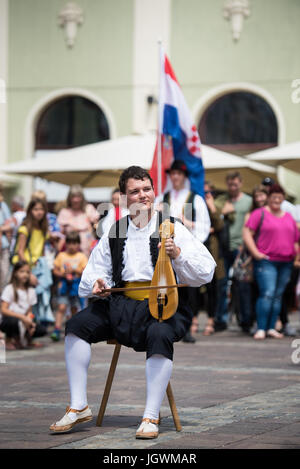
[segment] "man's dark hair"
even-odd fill
[[[65,239],[66,244],[71,243],[76,243],[80,244],[81,242],[80,236],[78,232],[76,231],[71,231],[73,232],[69,232],[66,236],[66,241]]]
[[[126,193],[126,187],[128,179],[132,178],[138,180],[149,179],[151,183],[152,188],[154,187],[153,185],[153,181],[149,173],[144,169],[138,166],[131,166],[124,170],[120,177],[119,182],[119,188],[121,193],[124,194]]]
[[[242,177],[240,172],[238,171],[233,171],[228,173],[227,173],[226,177],[226,181],[227,183],[230,179],[231,180],[238,178],[241,182],[242,181]]]

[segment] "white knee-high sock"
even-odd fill
[[[173,365],[173,361],[161,355],[157,354],[152,356],[146,360],[146,378],[147,392],[146,405],[143,417],[145,418],[158,419],[161,404],[165,395],[167,386],[171,376]]]
[[[91,356],[91,348],[90,344],[71,333],[65,337],[65,357],[68,376],[71,399],[70,406],[71,408],[79,410],[83,409],[87,404],[87,380],[88,368]]]

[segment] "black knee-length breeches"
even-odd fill
[[[73,316],[66,324],[66,335],[70,332],[91,344],[111,339],[115,339],[121,344],[132,348],[136,351],[146,351],[147,359],[154,354],[161,354],[172,360],[173,358],[173,343],[182,339],[190,327],[192,318],[192,312],[186,303],[180,300],[177,312],[172,317],[165,321],[159,322],[151,316],[148,305],[148,300],[139,301],[120,295],[113,295],[104,299],[99,299],[92,303],[86,308]]]

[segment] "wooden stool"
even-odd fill
[[[121,348],[121,344],[114,340],[108,340],[107,343],[110,344],[115,344],[115,347],[110,367],[105,386],[104,392],[98,414],[96,425],[101,427],[102,422],[105,412],[111,388],[119,356]],[[181,431],[182,429],[175,402],[170,382],[169,381],[166,392],[171,410],[176,431]]]

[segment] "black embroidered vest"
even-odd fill
[[[122,287],[124,283],[122,280],[122,272],[124,268],[124,258],[123,253],[125,246],[129,221],[129,217],[126,216],[114,223],[111,228],[109,234],[109,241],[112,263],[112,276],[115,287]],[[155,268],[159,251],[157,247],[160,240],[159,237],[159,226],[165,218],[161,212],[158,212],[156,227],[155,231],[150,236],[149,240],[151,257],[153,268]],[[169,217],[171,224],[178,220],[173,217]]]

